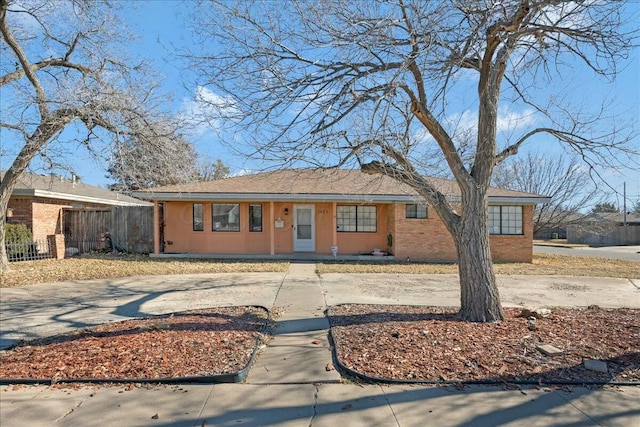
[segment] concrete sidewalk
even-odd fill
[[[578,388],[568,392],[539,388],[507,390],[497,387],[469,387],[459,390],[450,387],[396,386],[361,385],[342,381],[335,370],[327,369],[331,356],[327,335],[329,325],[322,312],[327,306],[343,303],[372,303],[457,305],[459,298],[456,276],[377,275],[315,274],[314,264],[292,264],[289,273],[198,275],[133,278],[0,289],[0,337],[6,345],[16,339],[49,335],[111,320],[215,306],[242,305],[263,305],[278,314],[274,337],[255,362],[245,384],[192,385],[144,387],[130,389],[126,386],[91,386],[76,390],[37,386],[0,388],[0,422],[1,426],[216,426],[249,425],[308,426],[437,426],[601,425],[640,426],[640,387],[624,387],[617,390],[594,390]],[[629,307],[640,308],[640,282],[623,279],[601,279],[562,277],[501,276],[498,281],[504,305],[532,305]]]
[[[3,427],[72,426],[239,426],[346,426],[618,426],[631,427],[640,425],[640,388],[627,387],[620,391],[591,390],[580,388],[569,392],[540,389],[505,390],[495,387],[469,387],[462,390],[413,386],[392,386],[347,384],[315,384],[263,385],[237,384],[162,386],[129,390],[125,386],[60,390],[43,387],[29,387],[12,391],[4,386],[0,392],[0,423]]]

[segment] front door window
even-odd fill
[[[314,209],[314,205],[294,205],[294,250],[297,251],[311,252],[315,251]]]

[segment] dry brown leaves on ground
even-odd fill
[[[415,306],[343,305],[331,308],[332,333],[335,343],[338,360],[345,366],[358,373],[371,377],[405,380],[452,381],[475,381],[479,380],[514,381],[640,381],[640,312],[628,309],[608,310],[591,307],[587,309],[554,309],[549,317],[535,320],[535,330],[530,330],[528,320],[519,316],[521,309],[506,309],[506,319],[500,323],[472,323],[459,320],[452,309]],[[583,362],[587,358],[606,362],[609,370],[606,374],[585,369]],[[546,356],[535,348],[546,343],[563,350],[562,355]]]
[[[159,317],[110,323],[72,333],[29,342],[24,345],[0,352],[0,378],[47,378],[57,380],[77,378],[146,379],[218,375],[238,372],[247,366],[256,345],[256,340],[265,324],[268,313],[263,309],[256,307],[235,307],[210,310],[200,310]]]

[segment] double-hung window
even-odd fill
[[[406,219],[424,219],[428,218],[427,210],[427,206],[422,204],[406,204]]]
[[[214,203],[212,206],[212,231],[231,232],[235,232],[240,231],[240,204],[226,204]]]
[[[376,206],[350,206],[342,205],[337,207],[336,216],[338,232],[377,232],[377,211]]]
[[[490,234],[499,235],[519,235],[523,234],[523,219],[522,206],[489,206],[489,230]]]

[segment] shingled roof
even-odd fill
[[[153,188],[133,193],[138,197],[151,200],[227,200],[284,201],[337,201],[406,202],[418,199],[418,195],[412,188],[386,176],[366,174],[358,170],[334,169],[290,169],[232,177],[218,180]],[[498,202],[539,203],[548,201],[547,197],[535,194],[526,193],[492,187],[489,191],[490,201]],[[459,199],[460,191],[455,181],[436,178],[429,178],[436,188],[453,200]]]
[[[99,187],[85,184],[77,180],[71,180],[55,175],[42,175],[27,173],[22,173],[18,179],[17,184],[12,193],[12,197],[38,197],[61,200],[78,203],[88,203],[115,206],[147,206],[152,205],[148,202]],[[0,174],[0,180],[4,178],[4,170]]]

